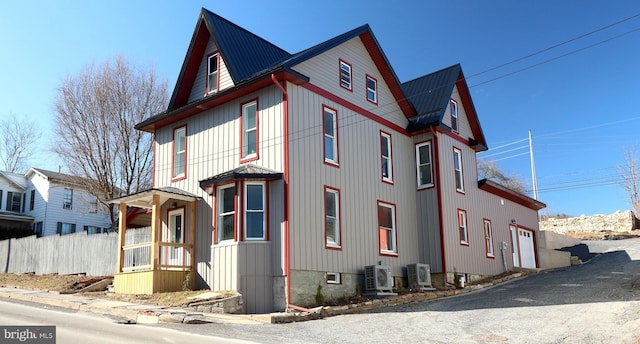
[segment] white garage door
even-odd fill
[[[533,232],[519,228],[518,227],[519,245],[521,262],[521,266],[525,268],[536,268],[535,254]]]

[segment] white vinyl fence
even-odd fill
[[[83,273],[89,276],[112,276],[116,271],[118,236],[116,232],[89,235],[85,231],[71,234],[47,236],[39,238],[32,236],[23,238],[0,241],[0,273],[34,273],[39,275],[44,274],[79,274]],[[138,229],[128,229],[126,237],[135,237]],[[145,237],[150,229],[145,228],[141,231]]]

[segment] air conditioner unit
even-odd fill
[[[408,281],[410,287],[431,287],[431,277],[430,266],[427,264],[416,263],[407,265],[407,269]]]
[[[66,209],[72,209],[72,204],[70,203],[65,202],[64,204],[63,202],[63,208]]]
[[[389,267],[380,265],[371,265],[369,266],[365,266],[365,289],[368,291],[392,291],[392,278],[391,273]]]

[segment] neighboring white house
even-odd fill
[[[57,234],[67,234],[84,230],[91,234],[108,231],[111,227],[111,222],[107,213],[99,208],[96,198],[75,181],[76,177],[65,174],[49,171],[37,168],[30,168],[24,175],[0,171],[0,217],[1,225],[14,227],[19,223],[22,228],[29,227],[39,236],[45,236]]]

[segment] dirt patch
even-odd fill
[[[10,287],[61,292],[66,292],[71,291],[73,285],[87,279],[86,275],[60,275],[54,274],[46,275],[24,274],[16,274],[4,273],[0,275],[0,286],[5,287]]]

